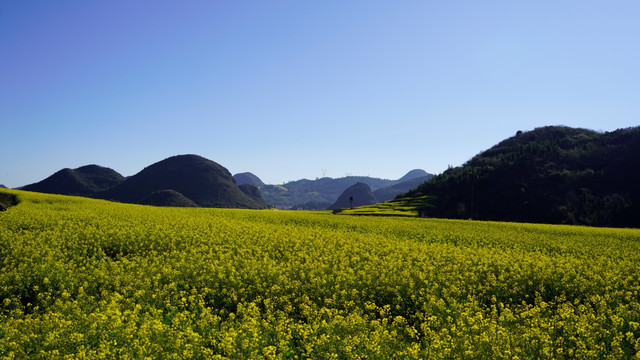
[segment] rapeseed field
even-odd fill
[[[48,358],[91,359],[424,359],[620,359],[640,357],[640,230],[386,217],[337,216],[327,212],[309,212],[148,207],[81,198],[2,190],[19,196],[20,204],[0,213],[0,359]]]

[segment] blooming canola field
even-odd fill
[[[199,359],[464,359],[640,358],[640,229],[616,229],[391,217],[340,216],[325,212],[149,207],[73,197],[1,190],[18,196],[21,203],[0,213],[0,359],[44,358]]]

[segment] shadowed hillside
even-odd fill
[[[5,211],[9,208],[18,204],[20,202],[19,201],[16,195],[7,193],[0,193],[0,211]]]
[[[410,171],[402,177],[396,181],[398,182],[396,183],[401,183],[406,181],[413,180],[417,178],[431,177],[434,176],[421,169],[415,169]]]
[[[426,215],[436,217],[481,219],[486,220],[578,224],[604,226],[640,226],[640,127],[618,130],[613,132],[599,133],[589,130],[564,127],[543,127],[514,136],[479,154],[460,167],[451,168],[406,195],[413,196],[436,196],[435,208],[429,209]]]
[[[176,191],[172,190],[161,190],[151,194],[140,203],[146,205],[169,207],[196,207],[198,206],[193,200],[189,199],[182,194]]]
[[[93,196],[98,193],[106,190],[119,184],[125,180],[123,176],[112,169],[96,165],[88,165],[74,169],[65,168],[55,173],[49,177],[37,183],[26,185],[20,189],[24,190],[56,194],[84,196]]]
[[[338,198],[336,202],[329,207],[330,210],[342,208],[348,208],[366,205],[369,205],[377,203],[377,201],[370,188],[366,183],[358,182],[345,190]]]
[[[326,177],[313,180],[304,179],[290,182],[282,185],[266,185],[260,187],[261,194],[267,203],[280,208],[309,209],[317,209],[319,205],[326,209],[326,205],[334,203],[343,192],[351,186],[359,182],[367,184],[373,191],[396,185],[400,188],[392,189],[387,189],[394,194],[390,198],[414,188],[425,180],[414,182],[411,186],[398,185],[406,181],[411,181],[424,175],[433,176],[421,170],[412,170],[399,180],[390,180],[361,176],[349,176],[341,178],[332,178]]]
[[[249,172],[243,172],[245,173],[240,173],[233,175],[234,181],[235,179],[236,184],[240,185],[247,184],[252,185],[256,187],[264,186],[265,185],[261,180],[260,178],[253,174]]]
[[[162,190],[170,189],[178,192],[194,202],[199,206],[208,207],[247,208],[263,208],[264,206],[247,195],[237,186],[228,170],[217,163],[197,155],[181,155],[168,158],[145,168],[137,174],[128,178],[124,182],[100,195],[101,198],[130,203],[140,203],[153,193]]]
[[[373,193],[378,202],[382,202],[390,200],[395,198],[399,194],[401,194],[416,188],[416,187],[429,180],[434,176],[429,174],[426,176],[422,176],[415,178],[411,178],[408,180],[403,180],[402,182],[386,187],[376,190]]]

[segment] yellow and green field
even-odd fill
[[[147,207],[80,198],[2,190],[19,196],[20,204],[0,213],[0,359],[44,358],[281,359],[465,359],[638,358],[640,347],[640,230],[458,221],[395,217],[334,216],[329,212],[309,212]]]

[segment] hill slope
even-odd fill
[[[349,176],[341,178],[332,178],[326,177],[313,180],[304,179],[290,182],[282,185],[267,185],[259,187],[262,195],[266,202],[280,208],[314,208],[319,204],[333,204],[343,192],[351,186],[359,182],[366,183],[373,191],[392,186],[405,181],[409,181],[424,174],[430,175],[422,170],[412,170],[399,180],[390,180],[361,176]],[[399,191],[394,193],[392,197],[409,190],[413,188],[423,181],[420,181],[411,187],[403,188]],[[300,207],[301,203],[310,205]],[[391,188],[390,192],[395,191]]]
[[[196,207],[198,206],[193,200],[189,199],[182,194],[176,191],[172,190],[161,190],[151,194],[140,203],[146,205],[169,207]]]
[[[233,177],[237,185],[249,184],[258,187],[263,186],[265,185],[259,177],[250,172],[243,172],[245,173],[240,173],[233,175]]]
[[[429,210],[427,216],[454,218],[468,218],[505,221],[578,224],[602,226],[640,226],[640,139],[640,127],[625,129],[604,133],[565,127],[544,127],[514,136],[479,154],[462,166],[449,169],[406,195],[413,196],[436,195],[435,208]]]
[[[387,201],[395,198],[399,194],[401,194],[416,188],[416,187],[429,180],[434,176],[429,174],[428,175],[409,179],[387,187],[376,190],[373,193],[376,198],[379,202]]]
[[[227,169],[212,161],[197,155],[181,155],[168,158],[145,168],[137,174],[127,179],[119,185],[101,194],[101,198],[109,199],[129,203],[140,203],[150,195],[160,190],[173,190],[180,193],[200,206],[207,207],[252,208],[260,208],[264,206],[258,203],[240,190]]]
[[[330,210],[334,209],[355,207],[359,206],[375,204],[377,201],[369,186],[366,183],[358,182],[345,190],[338,198],[336,202],[329,207]]]
[[[39,182],[22,187],[23,190],[66,195],[93,196],[97,193],[104,191],[121,183],[126,179],[123,176],[112,169],[95,165],[88,165],[74,169],[65,168],[55,173],[49,177]]]

